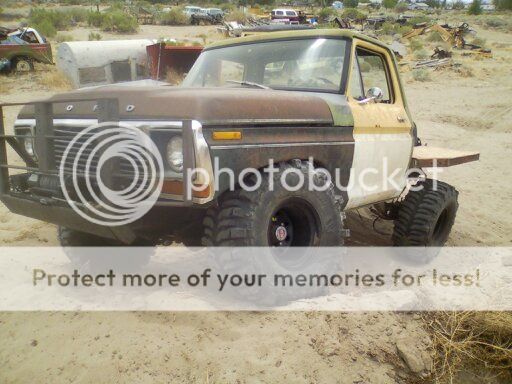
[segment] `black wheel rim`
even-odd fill
[[[267,233],[269,246],[274,247],[293,247],[310,246],[314,245],[318,238],[319,233],[318,226],[318,219],[312,207],[305,201],[298,199],[290,199],[275,209],[270,218]]]

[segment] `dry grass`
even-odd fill
[[[493,372],[504,382],[512,382],[512,312],[471,312],[444,312],[430,313],[424,317],[433,339],[434,347],[437,351],[434,365],[435,382],[446,382],[451,383],[459,370],[466,369],[476,372],[484,370]]]
[[[171,69],[167,71],[165,81],[172,85],[180,85],[184,78],[184,74],[181,74],[176,71],[172,69]]]
[[[9,93],[9,89],[7,85],[7,84],[1,82],[1,76],[0,79],[0,95],[4,95]]]
[[[54,69],[41,73],[38,77],[38,81],[40,85],[51,90],[68,90],[72,89],[72,85],[70,81],[65,74],[60,71],[56,69]]]

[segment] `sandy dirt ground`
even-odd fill
[[[428,352],[429,340],[418,315],[390,313],[299,313],[0,313],[0,383],[89,382],[261,383],[290,382],[297,383],[384,383],[411,382],[403,362],[397,355],[397,343],[402,342]],[[512,152],[512,76],[512,34],[476,29],[493,51],[494,59],[478,60],[457,55],[456,59],[473,72],[470,77],[449,69],[433,72],[431,82],[415,82],[410,73],[404,73],[406,94],[422,140],[430,145],[481,151],[481,162],[446,169],[439,178],[456,186],[459,191],[459,213],[448,244],[452,246],[510,246],[512,242],[512,225],[510,218],[512,189],[510,163]],[[10,214],[5,207],[0,205],[0,246],[57,245],[54,226]],[[32,75],[20,79],[0,78],[6,92],[0,96],[1,101],[19,101],[48,96],[51,91],[37,84]],[[347,225],[353,230],[349,244],[389,245],[389,238],[375,233],[365,215],[350,214]],[[130,37],[160,37],[177,31],[166,27],[143,27],[142,33]],[[207,30],[178,27],[182,38],[194,38]],[[389,223],[377,222],[380,232],[390,232]],[[88,30],[79,29],[69,32],[83,38]],[[15,119],[16,110],[7,114],[8,125]],[[470,382],[467,377],[461,382]]]

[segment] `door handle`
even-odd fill
[[[405,122],[405,118],[403,116],[399,115],[397,117],[398,122],[402,123]]]

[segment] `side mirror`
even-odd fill
[[[361,104],[365,104],[371,102],[377,103],[382,101],[383,97],[383,91],[378,87],[372,87],[367,90],[365,97],[367,97],[365,99],[360,101],[359,103]]]

